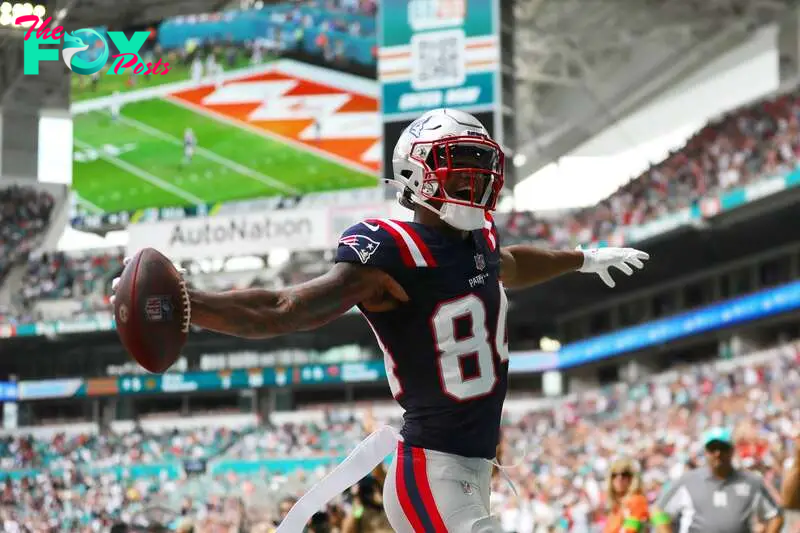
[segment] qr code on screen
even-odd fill
[[[413,89],[422,90],[461,86],[466,80],[466,59],[465,36],[463,30],[449,30],[437,32],[428,32],[414,35],[411,41],[412,67],[411,84]]]

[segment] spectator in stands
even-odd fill
[[[611,464],[606,484],[606,494],[609,513],[603,533],[638,533],[647,530],[649,518],[648,502],[643,493],[643,487],[638,465],[630,459],[625,458],[617,460]]]
[[[293,497],[285,497],[279,502],[278,507],[277,514],[276,518],[273,523],[273,529],[269,531],[271,532],[275,529],[286,516],[289,512],[294,504],[297,502],[297,498]]]
[[[351,497],[350,508],[342,525],[342,533],[358,533],[362,531],[369,531],[375,533],[392,533],[392,529],[383,510],[382,495],[383,482],[385,478],[385,471],[381,465],[375,469],[371,475],[364,478],[356,485],[352,487],[350,493]]]

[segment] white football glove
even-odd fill
[[[632,248],[613,248],[615,247],[582,250],[579,245],[577,249],[584,254],[584,261],[583,265],[578,271],[582,273],[592,273],[597,274],[608,287],[614,288],[616,284],[609,271],[611,267],[615,267],[628,276],[632,275],[634,271],[632,266],[638,269],[642,269],[644,265],[643,261],[649,260],[649,255],[645,252]]]
[[[110,297],[110,303],[112,306],[114,305],[116,296],[115,292],[118,285],[120,281],[120,277],[117,277],[112,280],[111,288],[112,294]],[[183,279],[187,271],[183,268],[176,266],[178,272]],[[130,262],[131,258],[126,256],[123,260],[123,269]]]

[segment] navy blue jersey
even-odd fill
[[[405,411],[402,435],[408,445],[470,457],[494,458],[498,442],[502,408],[507,388],[508,354],[506,323],[507,299],[499,279],[500,257],[497,231],[488,217],[485,229],[474,231],[466,239],[454,238],[422,224],[383,219],[371,219],[355,225],[345,231],[339,242],[336,260],[377,267],[391,275],[408,293],[410,301],[391,311],[374,313],[362,309],[383,351],[391,391]]]

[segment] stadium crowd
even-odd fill
[[[606,486],[612,461],[621,457],[631,458],[641,476],[642,492],[652,503],[665,483],[704,463],[702,434],[713,427],[733,427],[738,465],[761,474],[776,496],[784,473],[790,465],[800,417],[794,401],[800,385],[800,343],[790,343],[743,361],[720,361],[715,364],[678,368],[632,387],[622,384],[581,395],[551,410],[527,414],[504,430],[503,463],[514,464],[524,455],[521,467],[508,471],[519,484],[519,497],[514,497],[509,485],[496,484],[498,508],[507,530],[532,533],[556,527],[575,532],[603,531],[609,494]],[[532,523],[546,528],[534,529]]]
[[[55,201],[52,195],[32,187],[16,186],[0,188],[0,284],[2,284],[12,267],[27,259],[30,252],[39,243],[38,239],[47,227]],[[15,318],[15,311],[8,306],[0,304],[0,323],[5,323]]]
[[[4,278],[10,268],[19,261],[25,259],[36,244],[36,239],[47,226],[54,204],[54,198],[48,193],[32,187],[12,186],[0,189],[0,282]]]
[[[69,254],[60,252],[29,254],[25,273],[19,288],[14,288],[12,297],[13,311],[9,308],[5,314],[0,308],[0,324],[5,323],[15,325],[55,319],[79,319],[97,317],[98,313],[109,314],[108,287],[113,276],[121,271],[124,254],[122,248],[92,253]],[[36,303],[49,301],[68,301],[75,304],[51,309],[45,313],[37,309]]]
[[[26,300],[71,298],[81,299],[98,290],[102,290],[101,284],[108,281],[108,276],[122,269],[122,262],[124,255],[121,249],[113,252],[103,252],[97,255],[79,256],[70,256],[61,252],[51,253],[29,258],[25,280],[23,294]]]
[[[61,433],[45,440],[30,437],[0,438],[0,470],[10,470],[36,468],[59,469],[69,469],[76,466],[87,465],[94,468],[119,467],[173,460],[202,459],[219,455],[244,434],[221,427],[215,427],[184,433],[175,430],[159,433],[146,432],[140,428],[132,433],[120,434],[79,434],[69,435]]]
[[[704,463],[702,433],[712,427],[734,427],[738,466],[760,473],[775,492],[792,460],[800,413],[794,402],[800,388],[800,341],[743,357],[672,369],[631,385],[623,383],[563,398],[553,403],[531,403],[521,412],[507,413],[499,457],[506,475],[494,476],[492,506],[508,532],[531,533],[559,531],[579,533],[602,532],[608,516],[608,477],[611,463],[626,457],[641,479],[641,493],[652,503],[665,483]],[[377,425],[370,416],[355,416],[346,408],[328,423],[253,427],[238,431],[210,428],[147,434],[141,431],[119,436],[59,435],[49,439],[6,437],[0,445],[0,466],[5,473],[28,467],[41,467],[36,473],[4,481],[0,493],[5,531],[48,531],[37,526],[49,522],[54,531],[96,531],[115,522],[158,522],[175,527],[191,522],[197,531],[271,531],[284,506],[327,472],[328,466],[286,472],[262,470],[174,476],[163,470],[155,476],[133,476],[127,466],[174,458],[216,458],[244,462],[278,456],[297,461],[322,455],[342,456]],[[343,524],[359,506],[380,506],[380,471],[337,500],[318,520],[329,524],[313,531],[347,530]],[[87,474],[88,466],[123,465],[121,470]],[[360,531],[384,531],[377,525]],[[398,418],[382,422],[399,425]]]
[[[800,158],[800,89],[741,108],[708,125],[697,133],[681,148],[634,179],[597,205],[570,214],[563,219],[542,221],[533,213],[521,212],[498,216],[498,224],[502,223],[506,243],[521,241],[540,241],[551,246],[568,247],[578,244],[608,240],[621,228],[640,225],[681,209],[696,205],[706,196],[748,184],[763,177],[787,172],[795,168]]]

